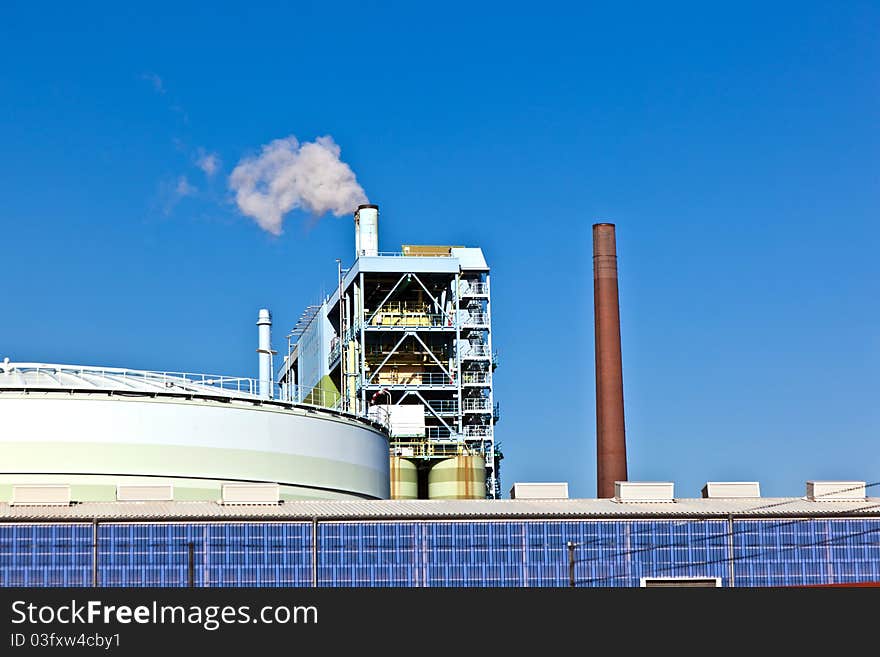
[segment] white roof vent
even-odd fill
[[[41,485],[33,484],[28,484],[24,485],[13,485],[11,505],[43,505],[66,506],[71,504],[71,487],[67,484],[45,484]]]
[[[615,499],[619,502],[654,502],[661,503],[674,501],[674,482],[645,482],[615,481]]]
[[[707,482],[702,489],[701,492],[703,498],[724,498],[728,499],[737,498],[760,498],[760,489],[759,482]]]
[[[866,498],[866,482],[862,481],[808,481],[806,495],[808,500],[815,501],[864,501]]]
[[[568,499],[569,495],[567,482],[539,483],[514,483],[510,490],[510,499]]]
[[[270,483],[264,484],[260,483],[256,484],[223,484],[221,504],[277,504],[280,500],[280,490],[278,484]]]
[[[116,496],[117,501],[173,501],[173,485],[153,485],[121,484],[117,485]]]

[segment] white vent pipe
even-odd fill
[[[370,204],[359,205],[355,213],[356,245],[356,257],[365,256],[378,256],[378,206]]]
[[[271,327],[272,323],[270,310],[266,309],[261,309],[258,316],[259,346],[257,350],[259,355],[259,396],[269,398],[273,397],[273,376],[272,357],[273,353],[271,347]]]

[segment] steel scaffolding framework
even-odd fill
[[[352,267],[353,276],[340,276],[340,288],[328,301],[327,316],[340,339],[338,349],[332,350],[327,365],[332,379],[340,384],[343,411],[368,416],[376,395],[391,405],[418,402],[425,407],[425,437],[391,438],[391,455],[410,454],[424,458],[448,458],[449,454],[483,455],[485,461],[487,497],[500,497],[494,429],[497,419],[493,388],[493,371],[497,362],[492,346],[490,280],[489,270],[426,270],[424,257],[394,255],[383,268],[384,255],[371,257],[369,268]]]
[[[498,464],[502,456],[496,448],[494,425],[498,420],[498,406],[494,398],[493,377],[498,359],[492,343],[490,270],[479,249],[456,247],[404,247],[397,253],[360,254],[352,266],[345,270],[339,260],[337,289],[318,306],[310,306],[288,337],[288,355],[279,374],[279,384],[312,384],[318,357],[314,336],[304,348],[299,342],[305,335],[318,336],[322,351],[320,357],[326,396],[337,410],[369,418],[379,413],[373,406],[420,404],[424,410],[424,432],[403,435],[391,430],[391,455],[432,460],[461,455],[482,455],[486,470],[486,497],[501,498]],[[298,362],[308,362],[309,381],[298,381]],[[389,412],[376,420],[390,423]]]

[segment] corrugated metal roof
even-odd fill
[[[874,497],[861,502],[828,501],[816,502],[801,498],[723,499],[678,499],[671,503],[623,503],[608,499],[533,500],[483,500],[461,501],[434,500],[318,501],[289,501],[276,505],[225,505],[209,501],[143,502],[93,502],[75,503],[68,507],[38,506],[14,506],[0,502],[0,522],[21,521],[108,521],[209,520],[285,520],[331,519],[352,520],[407,519],[513,519],[517,518],[556,519],[669,518],[718,517],[783,517],[880,516],[880,498]]]

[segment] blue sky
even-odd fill
[[[392,250],[402,243],[457,243],[482,246],[493,269],[494,340],[501,359],[496,378],[504,491],[515,481],[569,481],[573,496],[595,496],[595,428],[590,224],[600,220],[617,223],[630,480],[675,481],[677,497],[695,497],[706,480],[759,480],[765,495],[802,495],[806,479],[880,480],[880,233],[878,188],[879,8],[871,2],[691,4],[483,3],[221,3],[212,8],[181,3],[87,3],[69,7],[5,2],[0,34],[0,215],[2,259],[0,355],[20,360],[256,375],[256,310],[273,309],[277,349],[305,306],[335,285],[337,257],[350,264],[354,250],[351,218],[289,213],[281,236],[270,235],[237,211],[227,180],[235,164],[275,138],[332,136],[372,202],[380,204],[380,246]],[[216,154],[219,169],[210,177],[197,164],[204,154]]]

